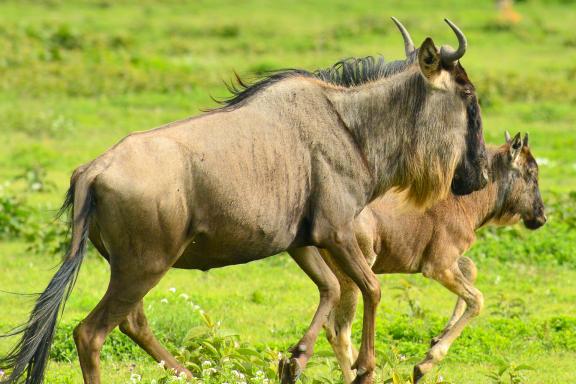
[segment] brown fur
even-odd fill
[[[401,273],[420,273],[439,282],[459,296],[454,314],[442,334],[433,340],[433,345],[426,357],[415,369],[416,381],[444,356],[453,340],[458,336],[468,321],[479,313],[482,306],[482,294],[473,286],[476,276],[476,268],[471,259],[461,256],[475,242],[475,231],[483,225],[510,225],[522,218],[528,227],[536,228],[544,224],[546,219],[538,187],[537,164],[527,145],[522,145],[519,135],[502,146],[489,150],[489,158],[493,177],[485,189],[461,197],[451,196],[423,212],[409,208],[397,209],[402,198],[392,192],[369,205],[355,220],[356,236],[365,257],[376,274]],[[345,381],[350,382],[353,376],[351,365],[354,355],[350,339],[350,328],[355,312],[357,297],[357,289],[332,260],[330,253],[322,249],[322,255],[337,275],[341,288],[341,298],[331,315],[326,327],[328,338],[334,349],[344,373]],[[513,148],[520,145],[520,149]]]

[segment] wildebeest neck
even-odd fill
[[[417,66],[414,65],[390,77],[349,89],[337,89],[327,90],[328,97],[339,113],[348,130],[352,133],[370,168],[375,180],[373,200],[393,187],[407,191],[408,200],[419,206],[427,206],[438,199],[448,195],[453,172],[465,146],[464,137],[466,126],[466,117],[464,104],[457,96],[451,97],[441,92],[431,92]],[[423,166],[428,172],[420,172]]]

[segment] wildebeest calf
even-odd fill
[[[522,140],[519,133],[512,140],[507,132],[505,145],[489,150],[491,180],[486,188],[466,196],[451,196],[425,211],[420,211],[410,208],[398,209],[403,204],[401,195],[390,192],[364,209],[355,221],[355,233],[364,255],[375,273],[382,274],[397,273],[420,273],[439,282],[459,297],[452,316],[440,335],[434,338],[426,356],[414,369],[414,383],[418,380],[446,355],[448,349],[472,318],[478,315],[483,305],[483,294],[473,285],[476,278],[476,267],[471,259],[462,255],[475,242],[475,231],[484,225],[510,225],[522,219],[527,228],[537,229],[547,221],[538,186],[538,166],[528,147],[528,134]],[[338,268],[327,251],[321,250],[323,256],[337,275],[341,288],[341,299],[331,313],[326,327],[328,339],[333,347],[347,383],[351,382],[353,375],[351,364],[356,356],[349,337],[357,303],[358,289]]]

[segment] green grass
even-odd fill
[[[0,184],[38,165],[47,171],[47,180],[55,185],[44,192],[23,194],[24,182],[13,184],[10,193],[20,195],[32,210],[32,230],[39,253],[28,250],[27,233],[3,234],[0,246],[0,290],[35,293],[44,289],[59,259],[48,252],[54,240],[36,234],[49,232],[51,216],[60,203],[72,170],[101,153],[131,131],[147,129],[198,113],[200,109],[215,106],[210,96],[227,96],[221,81],[231,79],[233,70],[249,78],[265,70],[286,67],[318,68],[328,66],[343,57],[383,54],[390,59],[403,58],[403,44],[389,16],[395,15],[408,27],[416,43],[431,35],[437,44],[455,44],[454,35],[441,19],[448,17],[459,24],[469,39],[469,50],[462,61],[481,98],[487,143],[503,143],[503,130],[529,132],[532,150],[540,162],[541,190],[549,209],[549,224],[535,233],[517,227],[483,231],[469,255],[477,262],[480,272],[478,287],[485,293],[486,309],[455,344],[434,375],[453,383],[487,383],[504,359],[534,368],[524,373],[526,383],[570,383],[576,372],[576,259],[574,255],[576,198],[569,193],[576,191],[576,87],[576,39],[573,31],[576,9],[572,1],[521,1],[515,8],[523,17],[517,26],[500,22],[491,0],[468,3],[457,1],[419,2],[391,1],[202,1],[76,1],[44,0],[0,2]],[[145,299],[153,328],[175,353],[188,331],[202,322],[187,305],[178,305],[177,294],[184,293],[253,348],[283,351],[298,340],[310,320],[316,304],[316,288],[285,255],[250,264],[211,271],[171,271]],[[418,276],[385,276],[377,329],[378,361],[389,361],[404,376],[425,351],[429,339],[449,316],[454,298],[443,288]],[[86,260],[60,325],[54,361],[49,364],[47,383],[77,383],[82,379],[69,330],[95,306],[107,286],[108,264],[94,255]],[[129,383],[131,373],[142,374],[145,382],[164,376],[160,368],[116,331],[102,353],[104,383]],[[0,293],[0,332],[24,321],[32,303],[21,297]],[[329,376],[331,360],[327,342],[321,338],[309,377]],[[402,284],[424,312],[424,318],[411,317],[411,308],[397,295]],[[359,342],[359,322],[355,322],[354,339]],[[2,339],[0,351],[5,351],[11,343]],[[167,290],[175,286],[177,295]]]

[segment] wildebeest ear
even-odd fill
[[[517,159],[519,154],[520,154],[522,147],[522,141],[520,133],[517,133],[511,141],[510,144],[510,157],[513,162]]]
[[[529,137],[528,133],[525,133],[525,135],[523,139],[523,146],[528,147],[528,141]]]
[[[508,145],[510,143],[511,139],[510,133],[506,130],[505,133],[505,141]]]
[[[430,79],[440,71],[441,67],[441,61],[440,54],[432,39],[429,37],[425,39],[425,40],[420,47],[418,53],[418,60],[421,71],[426,78]]]

